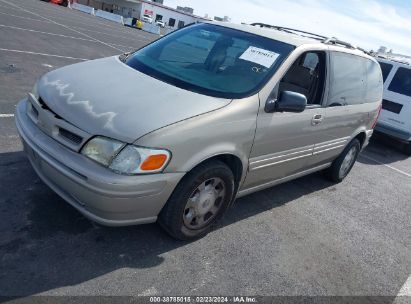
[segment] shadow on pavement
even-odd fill
[[[2,194],[0,198],[0,292],[2,296],[26,296],[62,287],[81,283],[125,267],[134,268],[150,268],[162,263],[164,259],[161,255],[178,247],[188,246],[186,242],[177,241],[171,238],[156,224],[117,228],[102,227],[89,221],[41,182],[31,167],[23,152],[0,153],[0,190]],[[315,192],[334,185],[327,181],[318,173],[244,197],[236,202],[216,228],[216,230],[254,215],[280,206],[307,194]]]
[[[367,156],[371,157],[376,160],[383,163],[387,164],[405,160],[411,157],[405,153],[404,150],[403,144],[395,140],[381,134],[377,133],[372,136],[372,137],[368,146],[364,149],[362,153]],[[363,164],[374,165],[380,165],[380,164],[372,160],[365,157],[361,157],[357,160]]]

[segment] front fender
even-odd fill
[[[136,145],[169,149],[172,154],[172,158],[164,172],[188,172],[193,168],[202,162],[217,155],[226,154],[234,155],[241,160],[243,167],[243,180],[248,166],[248,161],[255,135],[257,113],[259,105],[258,95],[239,100],[235,100],[225,107],[218,110],[194,117],[166,127],[157,130],[142,137],[135,142]]]

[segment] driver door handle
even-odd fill
[[[323,119],[323,115],[319,114],[317,114],[313,116],[312,121],[312,125],[317,125],[321,123]]]

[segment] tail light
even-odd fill
[[[376,125],[382,109],[382,104],[380,104],[378,109],[378,113],[376,117],[374,123],[373,121],[372,129],[374,129]]]

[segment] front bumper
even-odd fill
[[[53,190],[85,216],[90,219],[101,224],[111,226],[121,226],[148,223],[156,221],[158,214],[185,173],[173,173],[132,176],[126,176],[117,174],[78,153],[67,148],[41,131],[29,118],[26,111],[28,101],[24,99],[17,104],[16,115],[16,124],[23,143],[24,149],[34,169],[42,180]]]

